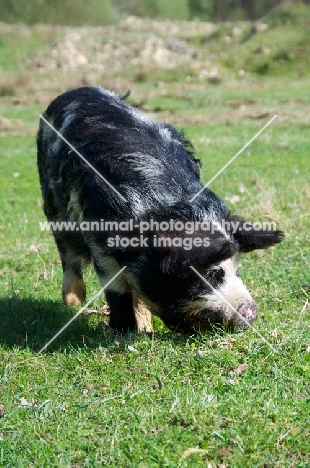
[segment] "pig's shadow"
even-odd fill
[[[0,345],[11,348],[16,347],[23,349],[27,348],[37,352],[77,313],[79,309],[73,309],[63,305],[60,301],[46,300],[38,300],[31,298],[21,298],[16,296],[11,298],[0,299]],[[61,351],[85,347],[96,350],[99,346],[108,347],[114,346],[115,341],[132,343],[139,334],[128,334],[121,337],[112,335],[106,325],[98,327],[90,323],[81,313],[48,347],[46,352]],[[162,331],[156,331],[156,339],[162,341],[187,342],[189,337],[176,333],[167,331],[166,327],[161,326]]]
[[[70,308],[64,305],[60,301],[44,300],[38,300],[30,298],[19,298],[19,296],[5,299],[0,299],[0,344],[10,347],[28,348],[38,352],[79,310]],[[86,318],[82,314],[74,320],[48,348],[48,351],[63,350],[69,347],[78,348],[85,346],[93,348],[103,345],[104,341],[109,338],[108,333],[91,326]]]

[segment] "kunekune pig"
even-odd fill
[[[62,291],[64,302],[74,306],[85,299],[86,291],[82,270],[84,264],[92,262],[100,281],[103,286],[126,265],[124,271],[114,279],[105,291],[106,300],[110,309],[110,327],[117,332],[137,330],[152,331],[150,314],[158,315],[170,329],[182,332],[204,331],[215,325],[242,326],[251,321],[257,314],[257,306],[237,273],[237,253],[269,247],[282,241],[282,232],[256,229],[250,223],[231,216],[222,200],[207,188],[192,200],[201,189],[199,161],[195,158],[193,148],[183,134],[167,123],[155,121],[125,102],[125,98],[100,87],[83,87],[61,94],[49,105],[41,120],[37,139],[39,172],[46,216],[49,222],[76,222],[76,230],[54,225],[53,233],[60,255],[64,273]],[[160,223],[167,222],[196,223],[196,228],[190,233],[173,229],[146,230],[141,237],[140,222],[146,224],[150,219]],[[115,222],[112,229],[80,229],[79,226],[102,221]],[[114,228],[121,222],[133,223],[134,229],[125,232]],[[45,122],[47,121],[65,138],[67,143]],[[125,246],[126,242],[138,238],[141,242]],[[116,241],[117,235],[128,240],[120,244]],[[192,248],[184,248],[182,243],[186,238]],[[73,147],[87,160],[89,165],[74,151]],[[207,231],[200,226],[204,224],[213,227]],[[159,240],[167,242],[158,248]],[[237,221],[238,229],[230,227]]]

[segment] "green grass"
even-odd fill
[[[46,78],[30,76],[32,88],[16,88],[16,98],[29,97],[29,103],[17,104],[8,96],[0,97],[0,115],[10,119],[20,119],[22,128],[1,129],[0,146],[0,397],[0,450],[0,466],[7,467],[165,467],[309,467],[310,340],[309,306],[305,307],[310,291],[310,258],[309,235],[310,226],[309,101],[307,78],[249,76],[242,80],[229,75],[217,86],[195,80],[186,83],[187,69],[180,73],[147,71],[142,82],[135,81],[128,70],[128,82],[132,89],[131,100],[146,103],[157,119],[167,119],[186,131],[203,163],[202,181],[207,182],[276,112],[279,118],[212,183],[211,188],[236,212],[253,220],[274,220],[286,233],[286,240],[277,247],[243,256],[241,260],[240,275],[259,305],[260,312],[254,326],[278,352],[274,352],[251,328],[238,333],[223,332],[194,336],[181,336],[168,331],[158,319],[154,321],[155,333],[151,338],[143,334],[112,338],[106,330],[97,328],[98,318],[79,318],[40,356],[38,351],[77,311],[61,304],[61,264],[50,232],[40,232],[38,222],[44,220],[36,166],[35,134],[39,114],[46,105],[32,103],[32,89],[46,93],[66,87],[63,81],[47,83]],[[89,299],[99,288],[99,283],[90,268],[85,272]],[[9,57],[7,45],[3,48],[6,67],[14,70],[16,57]],[[165,93],[160,94],[155,86],[159,79],[164,83]],[[98,299],[91,308],[102,308],[104,299]],[[247,364],[243,373],[234,373],[239,364]],[[236,204],[229,202],[235,194],[241,198]],[[270,116],[259,119],[253,118],[267,112]]]
[[[0,62],[1,70],[6,71],[11,71],[16,72],[16,70],[21,69],[25,70],[27,62],[38,49],[43,48],[52,40],[53,34],[52,30],[47,30],[44,26],[35,28],[30,32],[28,28],[27,28],[22,25],[16,27],[12,31],[12,26],[2,27],[0,29],[0,41],[1,57]]]

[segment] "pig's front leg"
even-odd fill
[[[142,332],[143,331],[148,333],[152,333],[153,331],[151,319],[151,314],[149,310],[141,298],[139,298],[137,294],[133,291],[132,295],[133,297],[133,304],[135,317],[138,331]]]
[[[137,330],[137,327],[135,315],[133,307],[133,302],[132,293],[130,292],[119,293],[111,290],[107,290],[105,294],[108,305],[110,309],[110,327],[114,332],[119,333],[124,333]]]

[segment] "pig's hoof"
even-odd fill
[[[71,292],[66,294],[64,292],[63,295],[63,302],[69,306],[77,306],[81,304],[82,300],[79,296],[74,293]]]
[[[62,294],[63,302],[69,306],[76,306],[81,304],[85,300],[86,294],[86,287],[83,279],[78,278],[70,272],[66,272],[64,276],[63,283]]]

